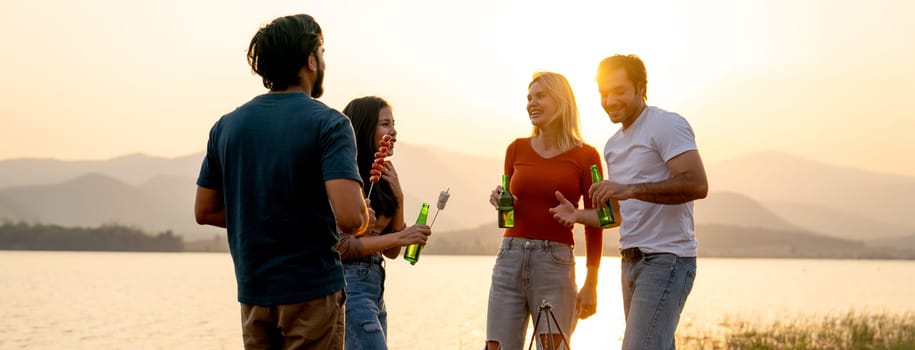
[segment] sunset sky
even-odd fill
[[[600,148],[616,129],[600,108],[593,74],[600,59],[616,53],[636,53],[647,63],[649,104],[680,113],[692,123],[703,158],[709,163],[764,150],[779,150],[823,162],[915,177],[915,97],[915,2],[903,0],[855,1],[521,1],[469,0],[454,2],[406,0],[372,1],[239,1],[5,0],[0,3],[0,27],[6,46],[0,58],[0,159],[35,157],[69,160],[111,158],[133,152],[173,158],[203,151],[208,131],[217,118],[265,90],[246,64],[245,49],[256,29],[278,16],[303,12],[313,15],[324,29],[327,67],[324,102],[340,110],[351,98],[379,94],[393,104],[401,142],[429,144],[461,152],[502,158],[506,144],[531,132],[525,109],[527,85],[535,70],[552,70],[566,75],[573,84],[582,115],[585,141]]]

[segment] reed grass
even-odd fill
[[[820,316],[813,318],[793,318],[785,320],[763,322],[744,319],[727,318],[714,327],[678,333],[677,342],[677,349],[696,349],[707,350],[730,349],[765,350],[773,349],[812,350],[896,350],[915,349],[915,313],[908,312],[900,314],[855,312],[851,311],[844,314]]]

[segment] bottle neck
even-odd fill
[[[428,211],[428,204],[424,203],[417,218],[416,223],[417,224],[426,224]]]
[[[596,183],[601,181],[602,177],[597,167],[593,166],[591,168],[591,173],[592,183]]]

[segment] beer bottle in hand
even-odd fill
[[[599,219],[599,223],[601,227],[607,227],[612,225],[616,223],[611,204],[609,200],[604,204],[603,208],[596,209]],[[590,167],[592,183],[597,183],[602,181],[602,176],[596,164]]]
[[[412,264],[410,265],[415,265],[419,258],[423,245],[418,244],[417,242],[406,247],[404,254],[404,259]],[[429,208],[429,203],[422,203],[422,207],[418,217],[415,224],[426,224]]]
[[[502,174],[502,190],[498,202],[498,226],[501,228],[510,228],[514,227],[514,214],[513,197],[509,190],[509,179],[508,175]]]

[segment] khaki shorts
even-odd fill
[[[244,345],[246,350],[295,349],[343,349],[345,332],[344,319],[344,295],[342,290],[325,296],[301,303],[268,306],[241,304],[242,324]]]

